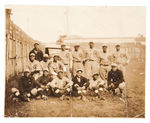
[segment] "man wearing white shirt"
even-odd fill
[[[35,60],[35,54],[33,53],[31,53],[29,57],[29,61],[27,65],[26,64],[26,68],[28,68],[30,70],[31,74],[31,76],[32,74],[36,81],[38,78],[38,77],[42,75],[41,71],[42,72],[41,66],[39,61]]]
[[[59,57],[60,57],[62,62],[65,66],[66,70],[66,76],[71,79],[71,75],[72,65],[72,56],[70,52],[66,50],[66,46],[67,45],[63,44],[61,46],[61,51],[59,53]]]
[[[79,69],[83,70],[82,71],[82,73],[84,69],[83,66],[83,62],[82,64],[83,60],[82,62],[83,57],[83,53],[81,49],[80,48],[79,50],[80,46],[81,45],[78,44],[74,45],[74,50],[72,51],[73,63],[73,75],[75,76],[76,75],[76,71]]]
[[[89,47],[85,52],[85,56],[84,60],[85,64],[85,77],[89,79],[93,77],[91,76],[95,73],[98,73],[99,71],[98,57],[98,53],[96,49],[94,47],[94,42],[89,42]]]
[[[71,93],[73,82],[71,80],[64,76],[64,74],[62,70],[61,69],[58,73],[57,77],[52,80],[53,81],[47,84],[47,85],[51,87],[53,92],[54,96],[59,97],[60,97],[61,100],[65,99],[65,98],[67,95],[71,96],[68,94],[72,94]]]
[[[108,75],[109,70],[111,69],[110,64],[111,66],[111,61],[110,57],[111,57],[110,53],[108,51],[108,47],[105,43],[102,47],[102,52],[100,52],[100,75],[101,79],[105,81],[106,82]]]
[[[115,52],[113,54],[114,61],[112,61],[118,65],[118,69],[120,69],[123,73],[125,77],[126,70],[126,67],[129,63],[129,56],[127,52],[123,50],[120,49],[120,45],[118,43],[115,47]]]

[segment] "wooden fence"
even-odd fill
[[[13,22],[11,19],[11,11],[10,9],[6,9],[5,13],[6,15],[6,57],[5,58],[6,62],[6,80],[8,80],[8,78],[18,74],[19,73],[23,71],[25,66],[28,61],[29,55],[29,53],[33,48],[34,43],[37,42],[28,35],[20,28],[15,24]],[[41,46],[41,49],[43,49],[45,48]]]

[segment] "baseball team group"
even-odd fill
[[[61,100],[69,100],[73,96],[77,98],[85,101],[89,95],[96,99],[105,100],[103,94],[109,93],[113,96],[118,96],[122,97],[124,95],[125,85],[126,87],[125,81],[126,67],[129,63],[129,56],[127,51],[123,50],[120,44],[115,44],[114,47],[113,52],[109,52],[107,44],[104,44],[98,48],[95,48],[95,42],[89,42],[89,46],[85,49],[81,48],[79,44],[75,44],[72,49],[67,49],[65,44],[60,44],[60,51],[56,53],[45,54],[40,50],[39,45],[41,44],[35,43],[33,49],[29,53],[29,60],[28,60],[22,75],[17,81],[18,85],[17,87],[13,87],[11,90],[13,96],[13,100],[29,101],[34,98],[39,99],[47,100],[51,96],[59,98]]]

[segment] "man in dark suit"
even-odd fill
[[[125,83],[122,71],[118,69],[117,64],[113,63],[112,63],[111,67],[112,65],[112,69],[109,71],[108,76],[108,80],[107,78],[108,84],[108,88],[109,92],[111,89],[113,93],[113,95],[116,95],[115,89],[119,88],[120,92],[120,96],[122,96],[122,93],[125,87]]]
[[[29,57],[31,53],[34,53],[35,55],[35,60],[39,61],[39,62],[43,60],[43,53],[39,48],[39,44],[37,43],[34,44],[34,49],[30,51],[29,55]]]
[[[83,71],[80,69],[79,68],[76,72],[76,76],[72,78],[73,83],[74,81],[73,88],[73,94],[74,96],[78,96],[79,99],[85,100],[86,99],[85,96],[87,93],[87,91],[86,90],[89,85],[89,80],[86,78],[82,76]]]

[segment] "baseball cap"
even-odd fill
[[[59,70],[58,73],[59,75],[60,72],[63,73],[63,70]]]
[[[92,41],[90,41],[89,44],[94,44],[94,42]]]
[[[38,45],[40,44],[36,42],[35,44],[34,42],[34,45]]]
[[[102,47],[108,47],[108,45],[107,44],[103,44]]]
[[[111,66],[117,67],[118,65],[116,63],[112,63]]]
[[[116,47],[120,47],[120,44],[116,44]]]
[[[93,76],[98,76],[99,74],[98,73],[94,73]]]
[[[66,46],[66,44],[62,43],[61,46]]]
[[[27,68],[23,71],[25,72],[29,72],[31,71]]]
[[[44,68],[43,71],[47,71],[48,72],[49,71],[48,68]]]
[[[76,72],[80,72],[79,71],[83,72],[83,70],[81,69],[77,69]]]
[[[80,47],[79,43],[77,43],[73,46],[76,47]]]

